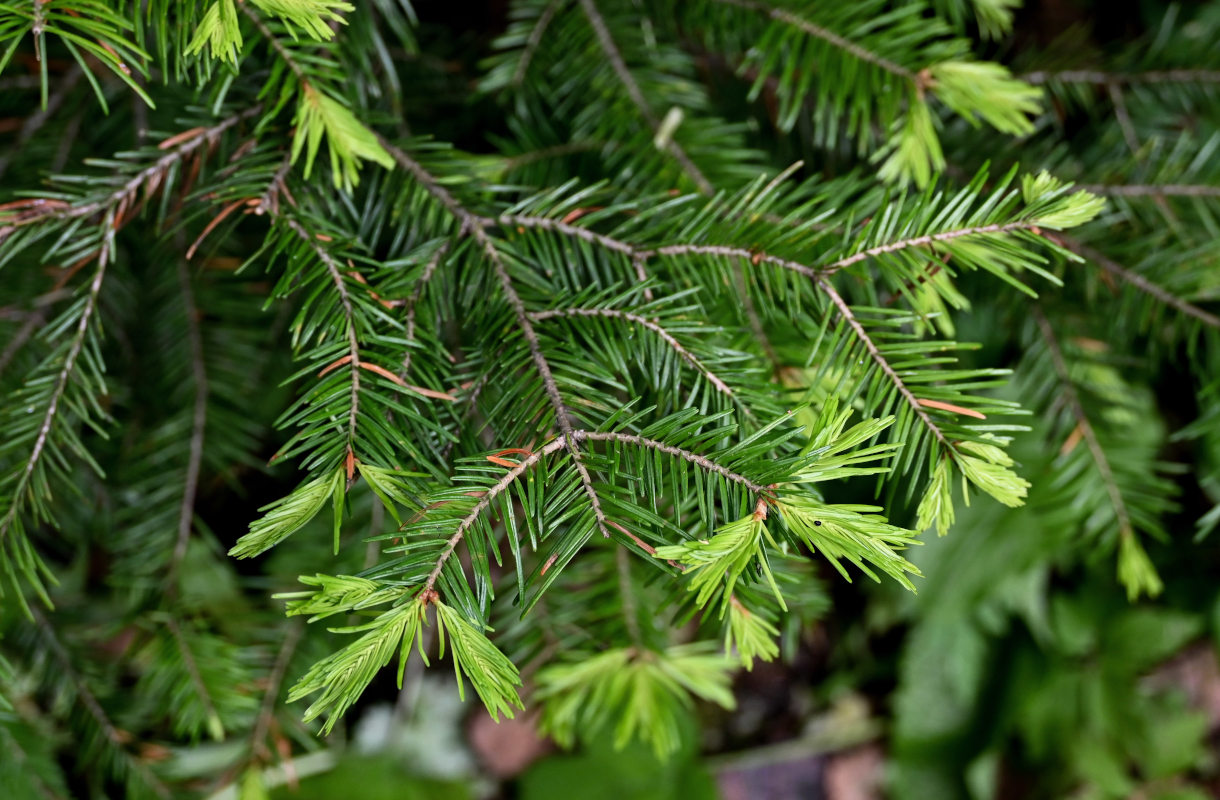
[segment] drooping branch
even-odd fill
[[[918,399],[878,348],[846,302],[827,280],[819,278],[815,284],[825,293],[835,307],[839,316],[851,329],[873,361],[888,379],[924,425],[947,450],[951,455],[954,451],[944,433],[924,408],[924,404]]]
[[[1202,70],[1180,69],[1178,70],[1159,70],[1131,73],[1114,73],[1092,70],[1035,71],[1020,76],[1021,80],[1033,84],[1043,84],[1052,82],[1069,83],[1081,83],[1102,85],[1121,84],[1220,83],[1220,70]]]
[[[426,264],[411,296],[406,303],[405,341],[412,344],[415,342],[417,306],[424,289],[431,279],[436,270],[450,249],[449,241],[447,241],[439,247]],[[399,375],[404,381],[409,371],[412,359],[413,349],[409,346],[405,351]]]
[[[436,565],[425,580],[420,597],[429,597],[436,581],[442,572],[444,565],[463,539],[468,530],[499,495],[505,491],[522,475],[547,456],[569,446],[569,436],[563,435],[549,442],[542,448],[524,457],[516,466],[511,468],[503,477],[485,491],[468,514],[460,520],[455,531],[450,537],[438,556]]]
[[[1109,273],[1128,283],[1162,303],[1175,309],[1213,328],[1220,329],[1220,318],[1213,314],[1175,295],[1164,288],[1118,263],[1096,250],[1069,237],[1058,235],[1044,234],[1053,242],[1085,258]]]
[[[78,205],[72,205],[56,200],[36,199],[7,204],[8,208],[0,210],[0,242],[16,227],[52,220],[81,218],[104,212],[114,212],[112,223],[121,226],[130,219],[128,213],[136,204],[136,195],[142,187],[147,195],[154,194],[162,185],[169,170],[205,146],[212,146],[224,132],[261,112],[263,106],[259,104],[227,118],[212,126],[184,131],[161,142],[159,147],[169,151],[146,168],[138,172],[112,192],[102,198]]]
[[[832,274],[841,269],[877,256],[917,247],[923,247],[942,242],[970,236],[1008,233],[1017,230],[1025,230],[1042,233],[1035,223],[1022,221],[1009,223],[970,227],[920,236],[876,246],[838,260],[818,269],[822,276]]]
[[[32,605],[30,609],[36,624],[51,653],[58,662],[64,678],[74,688],[78,701],[97,725],[108,743],[124,756],[129,767],[137,771],[147,786],[159,797],[168,798],[172,797],[170,790],[148,767],[144,761],[125,750],[129,736],[120,730],[110,718],[75,666],[69,654],[57,636],[49,620],[38,607]]]
[[[498,496],[507,490],[522,476],[547,456],[571,446],[575,442],[604,442],[625,444],[657,451],[681,459],[747,488],[761,500],[772,496],[773,490],[725,467],[705,456],[652,439],[630,433],[574,430],[569,435],[557,437],[538,450],[527,455],[492,486],[488,487],[470,511],[464,516],[438,556],[436,565],[426,579],[419,597],[424,598],[430,597],[435,583],[447,562],[470,528]],[[615,522],[607,522],[611,526],[623,531],[638,543],[642,542]]]
[[[180,506],[176,541],[168,571],[168,582],[172,583],[186,554],[193,522],[196,497],[202,461],[207,414],[208,380],[204,359],[203,344],[190,276],[185,260],[179,258],[177,267],[178,277],[183,300],[194,390],[191,436],[188,452],[188,459],[182,499]]]
[[[657,323],[635,314],[616,309],[600,308],[569,308],[535,312],[528,315],[535,321],[567,316],[596,317],[619,319],[638,325],[657,335],[694,369],[701,374],[719,391],[735,401],[736,396],[730,387],[688,350],[670,333]]]
[[[1093,194],[1118,197],[1220,197],[1220,186],[1187,184],[1093,184],[1079,186],[1078,188]]]
[[[551,0],[539,16],[529,34],[520,58],[517,63],[510,84],[515,87],[522,84],[534,55],[541,43],[546,30],[560,6],[561,0]]]
[[[359,413],[360,373],[361,364],[353,306],[339,266],[329,251],[294,218],[288,216],[287,224],[295,233],[309,245],[326,268],[336,289],[343,309],[349,353],[348,363],[351,374],[350,407],[348,417],[348,452],[353,454]]]
[[[627,66],[604,19],[598,10],[594,0],[580,0],[581,7],[596,35],[599,45],[631,100],[655,136],[660,133],[661,123]],[[713,186],[694,163],[682,147],[671,137],[665,147],[702,194],[709,195],[713,193]]]
[[[1108,497],[1118,519],[1121,538],[1130,538],[1134,533],[1128,509],[1115,479],[1112,467],[1085,412],[1077,393],[1060,346],[1049,321],[1038,306],[1034,306],[1033,315],[1049,351],[1062,388],[1062,395],[1073,416],[1106,488]]]
[[[763,14],[775,20],[798,29],[810,36],[820,39],[861,61],[871,64],[908,81],[919,83],[919,75],[861,46],[786,9],[775,7],[752,0],[715,0],[718,2]]]
[[[485,221],[468,210],[416,161],[400,148],[379,137],[381,144],[397,163],[408,172],[461,223],[461,229],[476,241],[499,279],[505,298],[515,317],[556,418],[556,422],[570,453],[599,528],[605,537],[610,537],[601,503],[572,434],[573,424],[548,361],[545,356],[524,304],[517,292],[507,268],[486,228]]]
[[[166,625],[170,631],[192,684],[193,684],[204,708],[205,713],[209,719],[220,720],[209,690],[203,678],[196,659],[189,646],[175,617],[171,615],[166,620]]]
[[[6,535],[24,506],[23,499],[27,494],[29,484],[45,453],[49,437],[60,408],[60,403],[71,379],[78,359],[83,349],[97,304],[107,267],[115,233],[112,211],[103,222],[104,233],[102,245],[97,258],[97,267],[90,284],[75,332],[66,352],[62,365],[55,377],[52,391],[34,442],[29,455],[19,470],[19,476],[12,493],[12,499],[7,512],[0,522],[0,540]]]

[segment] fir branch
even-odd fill
[[[1213,328],[1220,329],[1220,318],[1177,296],[1164,288],[1109,258],[1100,252],[1069,237],[1060,235],[1044,234],[1048,239],[1070,251],[1085,258],[1105,270],[1159,301]]]
[[[79,64],[74,64],[60,80],[55,91],[49,98],[45,105],[26,118],[19,131],[11,153],[0,154],[0,179],[4,175],[10,165],[12,156],[17,154],[59,110],[71,92],[75,89],[84,73]]]
[[[242,11],[252,22],[257,30],[276,52],[297,79],[303,85],[308,84],[308,78],[303,68],[278,38],[273,33],[259,14],[246,2],[238,2],[238,6]]]
[[[286,221],[291,230],[309,245],[326,268],[339,296],[344,315],[349,355],[347,362],[351,375],[350,404],[348,418],[348,453],[353,453],[356,437],[357,421],[359,414],[359,398],[361,383],[360,373],[361,363],[352,302],[345,284],[338,264],[316,235],[311,235],[294,217],[288,217]]]
[[[1125,540],[1135,536],[1129,512],[1115,478],[1110,463],[1078,396],[1060,346],[1049,321],[1039,306],[1035,304],[1032,312],[1041,334],[1046,343],[1062,388],[1062,396],[1073,416],[1106,488],[1107,494],[1118,521],[1120,537]]]
[[[500,282],[505,298],[513,312],[555,415],[557,424],[570,453],[600,530],[606,538],[610,537],[601,503],[574,439],[572,421],[524,304],[515,288],[506,266],[487,231],[483,219],[469,211],[417,162],[404,151],[378,136],[381,146],[461,223],[462,230],[472,237],[483,251]]]
[[[568,155],[597,151],[605,147],[604,143],[593,141],[574,141],[519,153],[513,156],[506,157],[501,163],[504,170],[508,171],[536,162]]]
[[[556,416],[556,421],[565,440],[600,529],[604,537],[609,538],[610,534],[606,527],[606,518],[591,478],[574,439],[572,422],[548,362],[543,352],[536,332],[528,316],[523,302],[517,293],[504,263],[490,238],[482,226],[473,228],[473,234],[482,247],[500,280],[506,298],[516,317],[519,328],[526,342]]]
[[[715,0],[715,2],[757,12],[777,21],[793,27],[808,35],[818,38],[860,60],[871,64],[899,77],[922,86],[924,81],[919,75],[867,49],[788,10],[749,0]]]
[[[709,256],[747,259],[756,264],[768,264],[790,270],[815,280],[822,276],[819,270],[791,260],[775,256],[762,252],[733,246],[686,244],[676,244],[640,252],[639,257],[645,260],[658,256],[705,255]]]
[[[450,244],[447,240],[436,251],[427,262],[424,270],[416,283],[415,289],[406,304],[406,316],[404,338],[409,343],[415,343],[417,305],[425,288],[432,278],[436,270],[450,249]],[[399,376],[405,381],[412,362],[413,348],[407,347],[404,354]]]
[[[752,332],[772,365],[773,369],[777,370],[783,365],[779,355],[767,334],[746,284],[745,267],[739,263],[734,273],[734,279],[741,303]]]
[[[25,203],[29,208],[22,213],[0,217],[0,244],[4,241],[7,233],[20,226],[50,221],[81,218],[104,212],[114,212],[111,221],[121,227],[132,218],[126,213],[135,206],[136,196],[142,187],[149,196],[161,188],[168,170],[205,146],[213,147],[222,134],[240,123],[261,113],[263,106],[259,104],[222,120],[215,125],[183,131],[163,141],[159,147],[170,150],[152,164],[136,173],[114,191],[97,200],[78,205],[66,204],[60,201],[32,200]]]
[[[622,606],[621,613],[631,641],[638,647],[642,645],[643,641],[640,628],[634,588],[631,581],[630,556],[626,548],[618,547],[615,553],[616,573]],[[655,549],[649,555],[655,555]]]
[[[1183,184],[1092,184],[1078,186],[1082,190],[1099,195],[1119,197],[1220,197],[1220,186]]]
[[[1116,84],[1125,85],[1189,83],[1220,83],[1220,71],[1214,70],[1181,69],[1177,70],[1157,70],[1129,73],[1116,73],[1094,70],[1036,71],[1019,76],[1021,80],[1033,84],[1043,84],[1052,82],[1109,85]]]
[[[708,457],[652,439],[637,435],[620,432],[574,431],[573,435],[579,440],[628,444],[643,448],[655,450],[681,459],[693,464],[708,472],[717,474],[748,489],[761,499],[772,496],[773,491],[772,487],[762,485],[721,465]]]
[[[304,633],[305,625],[299,618],[290,624],[285,634],[268,677],[259,712],[251,732],[250,741],[255,757],[264,760],[270,760],[265,741],[274,717],[274,712],[287,671],[293,655]]]
[[[568,316],[593,317],[601,317],[624,320],[641,326],[657,335],[694,369],[701,374],[719,391],[736,402],[737,397],[731,388],[687,349],[671,334],[657,323],[635,314],[616,309],[602,308],[565,308],[530,313],[529,317],[535,321]]]
[[[564,0],[550,0],[531,30],[509,84],[515,87],[521,85],[534,55],[542,41],[545,31]]]
[[[65,391],[70,381],[78,358],[85,344],[90,324],[94,314],[113,246],[115,231],[112,216],[108,215],[103,224],[104,232],[101,248],[97,256],[97,267],[90,283],[82,311],[62,366],[54,379],[54,385],[41,423],[29,454],[20,470],[16,484],[11,493],[12,499],[6,514],[0,521],[0,541],[6,536],[23,508],[29,485],[43,455]]]
[[[877,346],[856,317],[846,302],[827,280],[818,277],[816,284],[829,298],[837,310],[838,315],[847,323],[873,360],[925,426],[947,450],[951,454],[955,453],[940,426],[936,424],[925,410],[923,405],[897,373],[891,364],[880,352]]]
[[[671,244],[649,249],[642,249],[622,240],[594,232],[586,228],[545,217],[505,214],[494,219],[478,218],[482,224],[489,225],[495,222],[505,226],[541,229],[580,239],[646,262],[658,256],[703,255],[707,256],[745,259],[756,265],[767,264],[792,271],[814,280],[831,275],[844,268],[877,256],[917,247],[924,247],[965,237],[1007,234],[1019,230],[1029,231],[1049,239],[1035,221],[1020,221],[968,227],[891,242],[873,247],[824,265],[808,265],[759,250],[727,245],[693,244]]]
[[[643,255],[632,244],[596,232],[589,229],[546,217],[526,215],[504,214],[494,218],[480,217],[477,222],[485,228],[496,224],[509,228],[533,228],[555,232],[591,243],[597,244],[607,249],[630,256]]]
[[[876,256],[911,248],[931,245],[937,243],[975,235],[1003,234],[1018,230],[1029,230],[1041,234],[1041,231],[1033,221],[1020,221],[1008,223],[971,227],[916,237],[889,243],[871,248],[841,259],[823,267],[818,268],[818,272],[824,277],[841,269]]]
[[[170,631],[189,677],[201,702],[205,713],[208,719],[219,721],[220,717],[217,711],[210,692],[202,676],[197,661],[184,636],[176,618],[171,614],[165,618],[165,624]]]
[[[600,47],[633,103],[653,133],[659,135],[662,125],[627,66],[604,19],[598,10],[594,0],[580,0],[581,8],[594,31]],[[713,186],[676,141],[671,136],[664,147],[679,163],[682,169],[695,184],[701,194],[710,195],[713,191]]]
[[[439,554],[433,570],[428,574],[419,597],[424,598],[434,596],[434,586],[442,571],[445,564],[463,539],[467,531],[498,496],[505,491],[523,474],[545,457],[569,446],[568,436],[564,435],[549,442],[542,448],[526,456],[494,484],[487,489],[467,515],[460,520],[455,531],[446,542],[444,547]]]
[[[653,450],[685,460],[709,472],[746,487],[760,499],[772,497],[773,490],[729,469],[705,456],[636,434],[579,430],[572,430],[569,434],[561,435],[526,456],[486,490],[468,513],[464,516],[438,556],[437,563],[426,579],[419,598],[430,597],[434,586],[448,560],[469,529],[498,496],[508,489],[523,475],[547,456],[566,448],[570,449],[575,442],[604,442],[626,444]],[[609,525],[623,531],[621,526],[608,521]]]
[[[13,335],[11,339],[0,353],[0,375],[4,372],[8,365],[25,344],[46,321],[46,310],[39,310],[27,316],[21,326]]]
[[[1114,109],[1115,117],[1118,123],[1124,139],[1133,156],[1139,153],[1140,147],[1139,139],[1137,134],[1121,88],[1118,83],[1106,83],[1106,90]]]
[[[30,605],[30,612],[45,642],[59,664],[63,675],[73,688],[78,701],[97,725],[108,743],[124,757],[124,761],[129,767],[134,768],[146,785],[160,797],[169,799],[172,795],[168,787],[150,770],[145,762],[126,749],[127,735],[119,730],[104,709],[75,666],[68,652],[57,636],[49,620],[38,606]]]
[[[194,387],[191,436],[182,499],[179,512],[177,537],[167,572],[167,582],[172,585],[187,550],[193,522],[195,505],[203,454],[205,431],[207,419],[208,381],[204,358],[203,343],[189,270],[184,259],[178,259],[177,273],[186,313],[186,328]]]

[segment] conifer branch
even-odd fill
[[[1048,237],[1034,221],[1020,221],[968,227],[919,236],[875,246],[824,265],[812,266],[757,250],[727,245],[689,244],[670,244],[651,249],[642,249],[622,240],[594,232],[586,228],[544,217],[505,214],[495,219],[479,218],[485,224],[499,223],[505,226],[542,229],[583,240],[632,257],[644,261],[660,256],[703,255],[707,256],[745,259],[756,265],[766,264],[783,268],[816,280],[833,274],[841,269],[877,256],[918,247],[922,247],[966,237],[1007,234],[1017,230],[1025,230]]]
[[[303,86],[309,83],[307,76],[304,70],[294,57],[272,32],[260,15],[251,8],[249,3],[241,1],[236,4],[252,22],[259,32],[268,42]]]
[[[955,452],[944,433],[926,411],[923,405],[897,373],[887,359],[882,355],[877,346],[855,316],[848,304],[826,279],[818,278],[815,283],[829,297],[843,321],[847,323],[873,360],[925,426],[947,450],[950,455]]]
[[[568,308],[529,313],[530,318],[535,321],[568,316],[614,318],[637,324],[654,333],[664,341],[684,360],[693,368],[702,375],[719,391],[734,400],[738,399],[732,389],[718,376],[707,367],[664,328],[655,322],[635,314],[616,309],[600,308]]]
[[[917,74],[867,49],[788,10],[752,0],[714,0],[717,2],[756,12],[798,29],[811,36],[818,38],[860,60],[869,63],[906,80],[918,84],[922,83]]]
[[[541,43],[546,30],[561,4],[561,0],[550,0],[547,5],[539,16],[530,32],[520,58],[514,70],[510,83],[514,87],[521,85],[534,55]]]
[[[29,339],[46,322],[46,313],[42,309],[27,316],[18,330],[14,333],[12,338],[6,345],[3,351],[0,351],[0,375],[4,372],[8,365]]]
[[[203,344],[189,271],[185,259],[178,259],[177,272],[186,314],[186,327],[194,389],[191,435],[183,494],[179,512],[177,537],[170,564],[167,570],[168,580],[172,583],[186,554],[193,523],[195,504],[202,461],[207,414],[208,382],[204,359]]]
[[[598,10],[594,0],[580,0],[581,7],[595,33],[598,43],[633,103],[655,136],[660,132],[661,124],[627,66],[604,19]],[[713,186],[677,142],[670,137],[665,148],[679,163],[682,169],[695,184],[701,194],[710,195],[713,191]]]
[[[1077,187],[1092,194],[1119,197],[1220,197],[1220,186],[1183,184],[1090,184]]]
[[[184,666],[204,709],[205,713],[209,719],[220,719],[210,692],[202,676],[196,659],[189,646],[175,617],[171,614],[166,619],[165,623],[174,639],[177,648],[182,658]]]
[[[574,464],[588,498],[599,528],[607,539],[610,535],[606,527],[606,518],[591,478],[572,436],[573,427],[571,418],[522,300],[516,290],[503,260],[486,230],[485,220],[468,211],[455,197],[446,190],[417,162],[404,151],[378,136],[382,146],[400,166],[406,170],[461,223],[462,230],[478,243],[498,278],[507,301],[514,314],[556,418],[556,422],[572,456]]]
[[[1033,84],[1043,84],[1052,82],[1096,84],[1100,85],[1119,84],[1216,83],[1220,83],[1220,71],[1212,70],[1178,69],[1180,70],[1158,70],[1130,73],[1114,73],[1092,70],[1035,71],[1020,76],[1021,80]]]
[[[289,217],[286,224],[310,246],[326,268],[339,296],[344,315],[349,354],[348,364],[351,374],[350,405],[348,417],[348,447],[349,453],[354,451],[359,410],[359,396],[361,384],[360,372],[361,364],[353,306],[338,263],[315,235],[311,235],[295,218]]]
[[[463,539],[467,531],[499,495],[505,491],[523,474],[548,455],[569,447],[569,439],[567,435],[562,435],[526,456],[493,485],[487,488],[471,510],[459,522],[455,531],[446,542],[445,546],[438,555],[436,564],[425,580],[419,596],[422,599],[432,596],[434,586],[441,573],[446,562]]]
[[[109,744],[124,756],[124,761],[138,772],[146,785],[160,797],[169,799],[172,795],[168,788],[148,767],[145,762],[125,749],[129,736],[118,729],[76,668],[70,656],[56,634],[50,621],[37,605],[30,605],[30,611],[45,642],[59,664],[65,678],[74,688],[77,699],[97,725]]]
[[[734,277],[738,293],[741,299],[741,303],[752,332],[772,365],[773,369],[777,370],[783,365],[779,355],[767,334],[747,286],[744,266],[739,263],[734,272]]]
[[[152,164],[136,173],[117,189],[100,199],[78,205],[70,205],[62,202],[37,199],[22,202],[23,210],[10,216],[0,216],[0,244],[17,227],[47,221],[81,218],[102,212],[113,212],[113,223],[121,228],[132,216],[126,213],[134,207],[137,194],[142,187],[149,196],[161,188],[167,172],[174,166],[193,154],[205,145],[212,146],[223,133],[242,122],[262,112],[262,103],[222,120],[213,126],[188,130],[171,137],[160,144],[161,149],[172,148]]]
[[[643,643],[642,639],[634,590],[631,583],[630,566],[630,558],[626,548],[618,547],[615,552],[616,572],[620,597],[622,602],[622,615],[631,641],[638,647]]]
[[[627,444],[654,450],[679,458],[695,465],[708,472],[717,474],[732,482],[742,485],[760,498],[771,497],[773,490],[729,469],[705,456],[652,439],[637,435],[620,432],[574,431],[574,435],[578,440]]]
[[[1041,232],[1034,222],[1019,221],[1008,223],[971,227],[920,236],[876,246],[836,261],[824,267],[818,268],[818,272],[823,276],[829,275],[841,269],[876,256],[916,247],[920,247],[970,236],[1008,233],[1015,230],[1027,230]]]
[[[573,458],[573,462],[588,497],[599,528],[607,539],[610,535],[605,525],[606,518],[589,473],[574,439],[572,422],[548,362],[542,351],[541,344],[526,311],[525,306],[515,289],[506,267],[491,239],[481,225],[473,228],[473,234],[480,243],[500,280],[505,296],[517,319],[518,326],[526,342],[556,416],[556,421]]]
[[[415,343],[417,306],[424,289],[429,282],[441,262],[448,253],[450,245],[447,240],[437,250],[428,261],[423,272],[417,282],[411,297],[406,302],[405,340],[409,343]],[[405,351],[399,375],[404,381],[409,371],[412,359],[413,349],[409,347]]]
[[[273,719],[275,707],[294,652],[304,633],[304,625],[299,619],[293,621],[289,626],[277,654],[268,678],[259,712],[251,732],[250,741],[256,758],[267,760],[268,756],[265,740]]]
[[[507,157],[503,160],[502,165],[505,170],[512,170],[522,166],[551,158],[596,151],[604,147],[604,143],[593,141],[575,141],[541,148],[520,153],[516,155]]]
[[[1171,307],[1213,328],[1220,329],[1220,318],[1213,314],[1177,296],[1155,283],[1114,261],[1098,251],[1067,236],[1044,234],[1051,241],[1089,260],[1098,266],[1166,305]]]
[[[1138,154],[1140,147],[1139,139],[1134,127],[1133,122],[1127,107],[1125,97],[1119,84],[1112,82],[1105,85],[1114,109],[1115,116],[1128,148],[1133,155]]]
[[[717,245],[676,244],[661,247],[654,250],[642,251],[638,257],[646,260],[658,256],[706,255],[708,256],[746,259],[755,264],[768,264],[790,270],[815,280],[822,274],[819,270],[791,260],[740,247]]]
[[[60,80],[55,92],[51,94],[44,108],[40,108],[28,116],[18,132],[12,153],[0,153],[0,179],[5,174],[11,162],[11,157],[19,152],[49,120],[54,116],[83,76],[83,71],[78,64],[74,64]]]
[[[97,255],[97,265],[72,339],[65,356],[63,364],[56,376],[48,404],[29,455],[20,469],[18,479],[12,492],[12,500],[6,513],[0,521],[0,539],[7,535],[18,515],[23,509],[30,482],[42,458],[65,391],[71,379],[78,358],[85,343],[103,282],[115,234],[113,214],[107,216],[103,223],[104,232],[101,247]]]
[[[633,244],[598,233],[587,228],[566,223],[552,218],[526,215],[503,214],[495,218],[480,217],[478,221],[481,225],[490,226],[497,224],[510,228],[533,228],[555,232],[591,243],[597,244],[607,249],[630,256],[641,255]]]
[[[1106,488],[1108,497],[1118,519],[1120,536],[1125,539],[1132,537],[1134,532],[1127,507],[1116,481],[1109,461],[1087,416],[1081,403],[1058,341],[1048,320],[1040,308],[1036,304],[1033,308],[1033,315],[1049,351],[1062,387],[1063,397],[1073,416]]]
[[[729,469],[705,456],[652,439],[630,433],[574,430],[550,441],[543,447],[527,455],[495,483],[486,489],[472,508],[460,521],[438,556],[437,563],[426,579],[418,596],[422,599],[430,596],[446,562],[461,542],[469,529],[494,500],[529,470],[547,456],[566,448],[570,450],[574,442],[606,442],[624,444],[650,449],[688,461],[704,470],[746,487],[761,500],[773,496],[773,490]],[[621,526],[608,521],[608,525],[623,530]]]

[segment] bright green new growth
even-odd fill
[[[537,696],[545,701],[542,725],[564,747],[574,744],[578,733],[595,735],[608,728],[613,730],[614,744],[619,748],[636,739],[649,743],[659,758],[674,752],[680,742],[677,726],[681,708],[689,707],[695,698],[711,701],[729,710],[736,705],[729,687],[731,662],[713,652],[703,643],[674,646],[662,652],[619,649],[586,656],[574,662],[547,667],[538,674]]]
[[[362,160],[370,160],[388,169],[393,167],[393,161],[377,141],[376,136],[356,119],[340,102],[307,84],[303,84],[295,120],[296,132],[292,147],[292,159],[294,163],[303,151],[305,155],[304,176],[309,177],[322,139],[325,135],[329,146],[331,170],[336,187],[349,191],[357,185]]]

